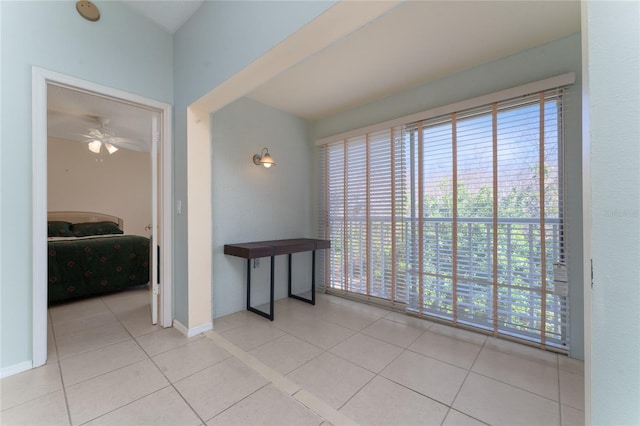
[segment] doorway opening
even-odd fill
[[[34,67],[33,76],[33,231],[33,368],[45,364],[47,359],[48,275],[47,216],[49,211],[47,174],[48,144],[48,120],[49,94],[53,91],[62,91],[68,95],[73,94],[82,97],[95,99],[97,103],[118,105],[131,111],[139,110],[148,122],[148,134],[136,143],[135,138],[113,136],[113,131],[104,127],[110,119],[104,112],[85,114],[78,113],[82,118],[95,121],[99,126],[90,127],[83,133],[90,136],[110,135],[113,139],[94,137],[86,143],[74,142],[83,148],[98,139],[103,146],[97,149],[96,162],[104,162],[113,150],[131,148],[149,155],[152,174],[148,177],[151,185],[151,214],[147,228],[152,237],[149,246],[150,255],[149,277],[152,307],[157,306],[157,322],[164,328],[172,325],[171,279],[172,275],[172,210],[171,105],[60,74]],[[142,233],[134,229],[132,233]],[[78,112],[83,109],[76,106]]]

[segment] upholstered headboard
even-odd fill
[[[48,212],[48,221],[64,221],[72,223],[97,222],[109,221],[117,223],[120,229],[123,229],[123,219],[115,216],[99,213],[91,212],[69,211],[61,211],[59,212]]]

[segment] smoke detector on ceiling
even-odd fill
[[[76,3],[76,8],[79,14],[84,18],[90,21],[94,22],[100,20],[100,13],[97,7],[91,1],[87,0],[81,0]]]

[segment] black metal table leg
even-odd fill
[[[274,277],[275,265],[274,260],[275,256],[271,256],[271,261],[270,282],[270,316],[269,318],[272,322],[274,318]]]
[[[255,308],[251,306],[251,259],[247,259],[247,310],[251,312],[255,313],[268,319],[273,321],[274,317],[274,256],[271,256],[270,286],[270,309],[269,313],[264,312]]]
[[[299,300],[310,304],[315,305],[315,249],[312,252],[312,266],[311,289],[311,298],[309,299],[302,297],[298,295],[292,294],[292,254],[288,255],[289,259],[288,272],[288,296],[297,300]]]
[[[312,282],[311,286],[312,300],[311,304],[315,306],[315,278],[316,254],[315,250],[313,250],[312,253]]]
[[[292,253],[288,254],[288,296],[291,297],[292,295]]]
[[[251,300],[251,296],[250,298],[251,292],[251,259],[247,259],[247,300],[246,307],[247,305],[247,310],[250,310]]]

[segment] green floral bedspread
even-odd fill
[[[74,298],[120,290],[129,287],[149,283],[149,239],[141,236],[125,235],[68,240],[48,241],[48,300],[50,304]]]

